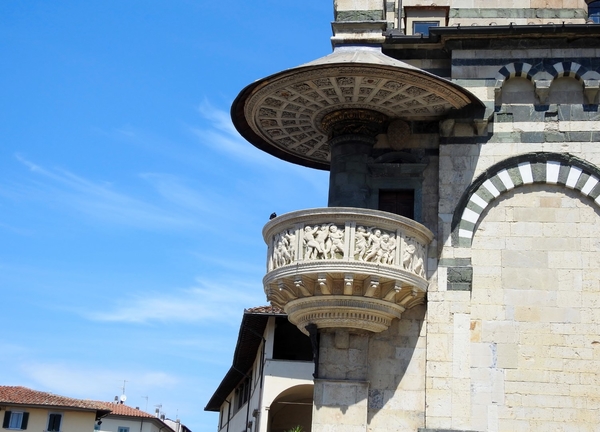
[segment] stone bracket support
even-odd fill
[[[379,281],[379,277],[375,276],[368,276],[364,281],[364,292],[365,292],[364,296],[367,297],[373,297],[380,283]]]
[[[354,275],[352,274],[345,274],[344,277],[344,292],[343,290],[344,295],[352,295],[354,290]]]
[[[550,92],[550,86],[552,82],[551,80],[537,80],[535,83],[535,92],[541,104],[547,103],[546,102]]]
[[[600,81],[596,80],[584,80],[584,93],[586,100],[588,104],[594,104],[596,100],[598,93],[600,89]]]
[[[317,281],[320,290],[323,295],[328,295],[332,294],[333,284],[333,282],[332,277],[328,274],[324,273],[320,273],[319,272]]]

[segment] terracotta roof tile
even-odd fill
[[[20,386],[0,386],[0,403],[15,404],[52,406],[57,407],[74,408],[96,410],[107,410],[107,407],[101,402],[71,398],[57,395],[52,393],[43,392],[34,390]]]
[[[134,417],[153,418],[157,417],[144,411],[122,404],[111,402],[99,402],[107,409],[111,410],[110,415],[116,415]]]
[[[167,429],[160,429],[164,432],[167,431],[174,432],[172,428],[167,424],[159,418],[154,415],[148,413],[132,407],[123,404],[111,402],[98,402],[101,404],[108,410],[112,410],[107,416],[119,416],[152,419],[161,424]]]
[[[98,411],[103,411],[102,415],[106,414],[110,411],[110,415],[116,415],[129,417],[146,418],[151,418],[166,426],[172,431],[172,429],[158,418],[153,415],[129,406],[112,402],[108,402],[76,399],[57,395],[52,393],[38,391],[20,386],[0,386],[0,403],[39,406],[47,406],[69,408],[87,409]]]
[[[244,310],[244,313],[257,314],[278,314],[285,315],[285,312],[281,309],[280,308],[268,305],[269,306],[263,306],[255,307],[247,309]]]

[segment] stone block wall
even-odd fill
[[[479,25],[483,26],[496,25],[507,25],[511,23],[515,25],[540,24],[554,23],[559,25],[563,22],[575,24],[582,24],[586,22],[587,16],[587,5],[585,0],[442,0],[434,2],[436,6],[449,6],[448,25],[455,26],[459,24],[463,26]],[[400,9],[407,6],[427,6],[431,3],[425,3],[419,0],[402,0]],[[399,15],[400,20],[403,15]]]
[[[600,170],[598,91],[594,88],[600,68],[595,47],[567,48],[559,37],[545,47],[523,48],[533,41],[520,41],[520,48],[505,40],[506,48],[453,50],[452,57],[452,79],[481,98],[494,113],[486,131],[479,135],[472,125],[457,122],[449,136],[441,140],[439,160],[439,265],[429,289],[427,310],[426,418],[424,431],[436,430],[501,431],[595,431],[600,423],[597,406],[600,400],[596,371],[600,358],[596,305],[600,300]]]

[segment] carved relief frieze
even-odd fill
[[[426,261],[425,256],[425,252],[422,244],[410,237],[402,238],[402,266],[405,270],[413,273],[421,277],[425,277],[425,265]]]
[[[427,286],[427,247],[433,236],[426,228],[409,219],[375,210],[340,208],[328,208],[297,212],[280,216],[267,224],[264,235],[269,246],[268,259],[268,272],[264,279],[265,291],[270,302],[288,312],[291,321],[298,323],[316,319],[319,326],[337,325],[381,331],[386,325],[372,326],[373,320],[387,322],[400,315],[403,310],[423,302]],[[323,301],[335,308],[347,303],[352,298],[352,309],[326,311]],[[320,308],[319,314],[297,307],[300,300],[307,308]],[[396,311],[387,313],[382,316],[383,310]]]
[[[307,260],[324,259],[343,259],[345,251],[344,240],[344,228],[331,223],[324,223],[316,226],[306,225],[303,229],[303,239],[304,253],[303,258]]]

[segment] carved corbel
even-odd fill
[[[406,308],[404,309],[409,309],[415,306],[424,302],[424,296],[417,296],[413,297],[412,295],[409,296],[407,296],[408,301],[403,305],[402,306]]]
[[[309,297],[313,295],[314,291],[314,282],[307,278],[297,274],[294,281],[294,285],[299,292],[305,297]]]
[[[364,280],[363,286],[364,290],[364,296],[367,297],[374,297],[376,291],[379,286],[379,277],[375,276],[369,276],[368,278]]]
[[[550,90],[551,80],[538,80],[536,81],[535,82],[535,92],[540,102],[540,103],[545,104],[547,100]]]
[[[352,295],[353,293],[354,279],[354,275],[352,274],[345,274],[344,277],[344,295]]]
[[[501,103],[502,91],[502,86],[504,82],[505,81],[496,80],[494,91],[495,104],[498,105],[502,104]]]
[[[278,286],[279,290],[283,295],[287,297],[288,301],[291,300],[298,298],[295,294],[293,289],[287,285],[284,281],[280,280],[279,282],[278,280]]]
[[[391,286],[389,290],[387,293],[384,298],[384,300],[392,302],[395,298],[397,294],[401,291],[402,287],[402,283],[399,281],[395,281],[395,282],[392,287]]]
[[[331,295],[332,293],[333,285],[333,281],[331,277],[325,273],[319,273],[318,275],[317,282],[320,290],[322,294],[327,295]]]
[[[278,290],[275,290],[271,288],[269,288],[264,291],[266,291],[267,299],[271,304],[282,309],[284,308],[284,306],[287,302],[283,297]]]
[[[440,135],[443,137],[448,137],[452,136],[454,130],[455,124],[455,120],[453,119],[445,119],[447,120],[440,121]]]
[[[588,104],[594,104],[596,100],[598,93],[600,89],[600,81],[596,80],[584,80],[584,93],[586,100]]]
[[[478,136],[483,136],[487,135],[488,121],[487,119],[476,119],[473,121],[473,125],[474,133]]]
[[[407,304],[414,299],[415,288],[413,287],[404,286],[400,293],[398,293],[397,300],[397,304],[406,307]]]

